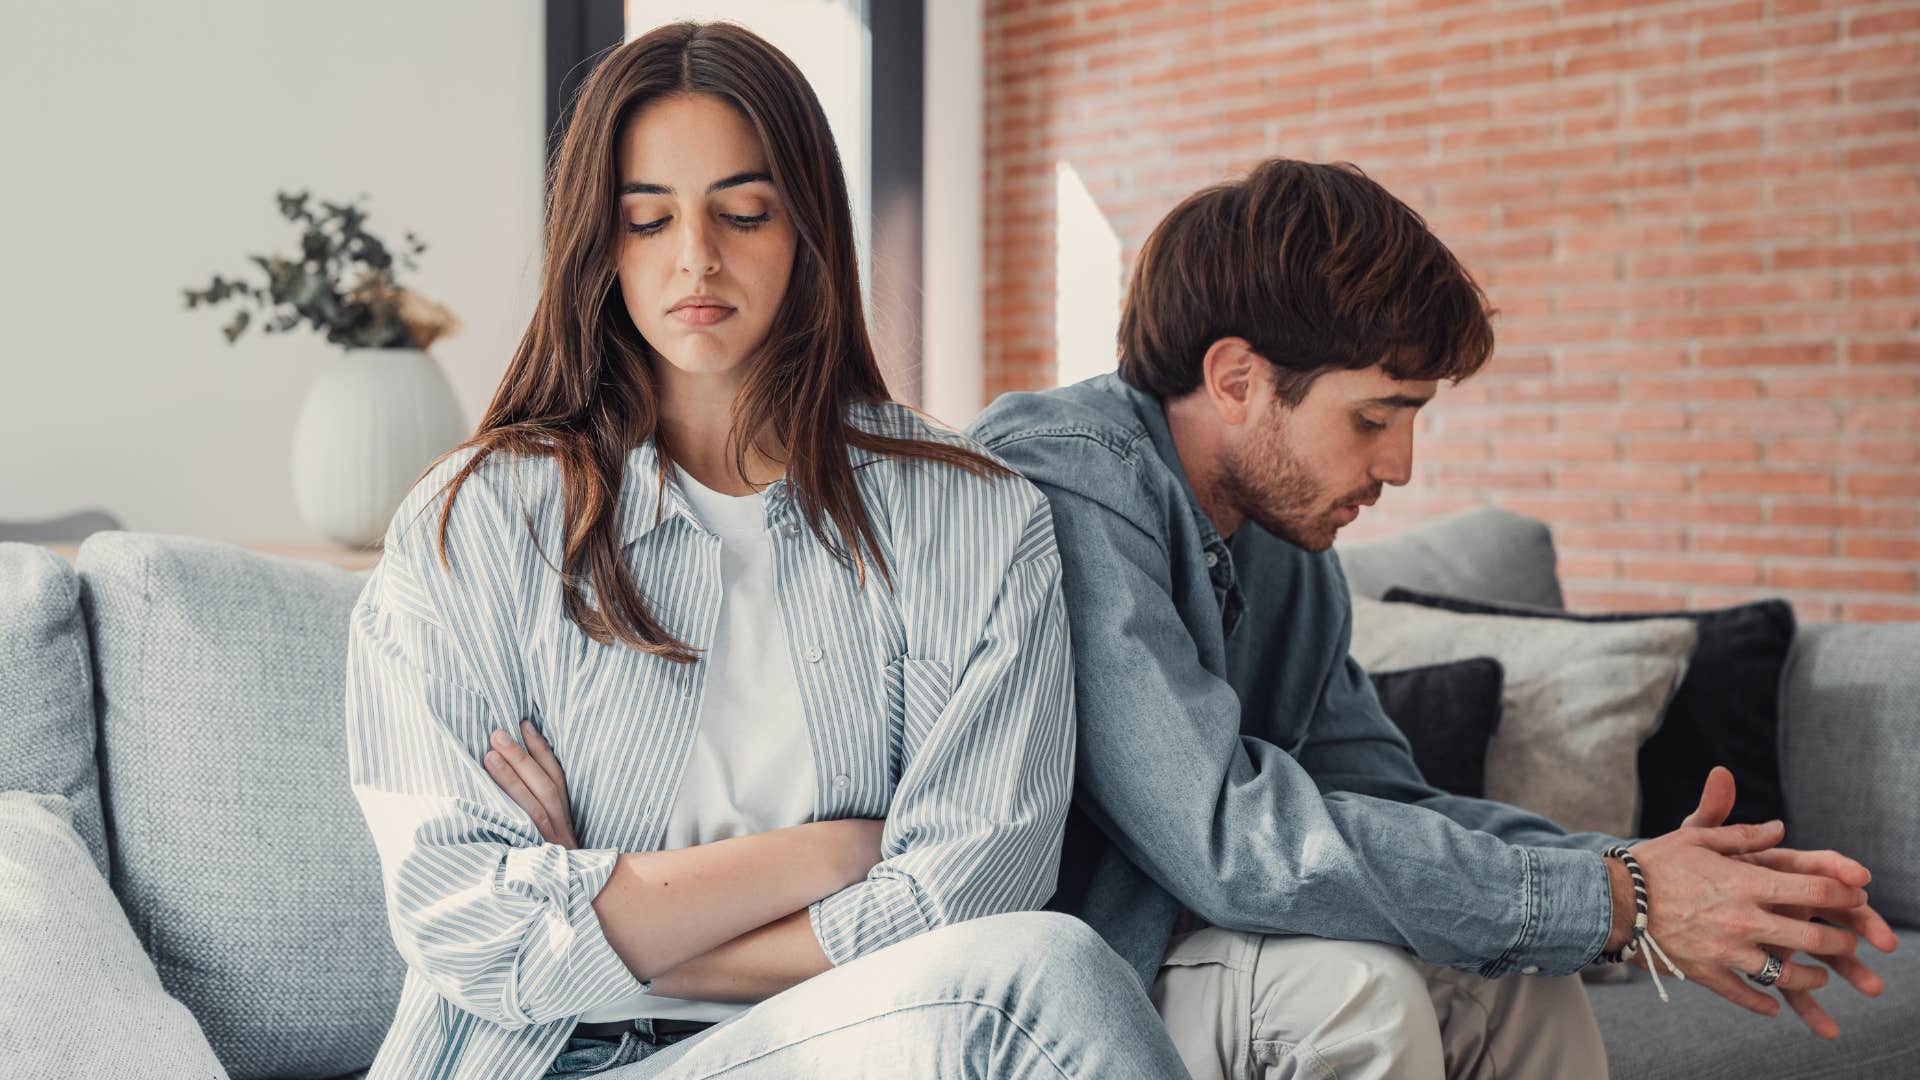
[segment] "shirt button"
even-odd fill
[[[804,651],[803,656],[806,661],[810,663],[816,663],[820,661],[823,655],[821,649],[817,646],[808,646]]]
[[[799,522],[795,521],[789,521],[784,528],[785,534],[789,537],[797,537],[801,532],[801,526]]]
[[[1211,569],[1216,567],[1219,561],[1216,553],[1212,552],[1206,552],[1204,556],[1204,562],[1207,568]]]
[[[1527,975],[1535,975],[1540,971],[1537,965],[1527,965],[1520,969],[1522,974]]]
[[[845,790],[850,784],[850,778],[845,774],[837,774],[833,780],[833,785],[836,790]]]

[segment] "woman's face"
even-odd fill
[[[797,235],[770,177],[768,164],[754,128],[732,107],[713,95],[689,94],[658,100],[637,113],[618,140],[619,204],[622,230],[617,271],[622,295],[633,322],[652,348],[675,369],[688,374],[740,374],[741,365],[764,341],[787,288]]]

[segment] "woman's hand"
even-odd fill
[[[496,730],[491,737],[492,748],[483,758],[488,774],[510,798],[531,816],[544,841],[575,850],[580,846],[574,833],[564,773],[548,742],[529,720],[521,720],[521,727],[525,743],[524,749],[506,730]]]

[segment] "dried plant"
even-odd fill
[[[459,328],[448,309],[397,284],[396,269],[410,272],[417,268],[412,258],[426,251],[426,245],[410,232],[403,234],[407,245],[396,251],[364,228],[367,217],[358,200],[343,204],[319,201],[317,211],[310,206],[310,194],[280,192],[276,195],[281,216],[302,227],[299,256],[255,255],[248,258],[266,277],[263,285],[215,275],[206,289],[184,289],[187,309],[233,301],[242,304],[222,330],[232,344],[255,322],[255,310],[260,312],[259,325],[264,333],[285,333],[304,323],[346,349],[426,347]]]

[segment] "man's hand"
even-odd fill
[[[1771,953],[1785,960],[1802,951],[1823,962],[1824,967],[1787,963],[1775,987],[1815,1033],[1833,1039],[1839,1029],[1808,992],[1826,984],[1830,967],[1864,993],[1877,994],[1884,984],[1854,957],[1859,933],[1885,952],[1897,943],[1889,927],[1867,904],[1864,886],[1871,877],[1862,865],[1835,852],[1807,852],[1777,847],[1785,833],[1781,822],[1736,826],[1722,824],[1734,801],[1733,777],[1718,767],[1709,775],[1699,808],[1675,831],[1634,846],[1648,884],[1650,932],[1686,975],[1725,998],[1762,1015],[1778,1015],[1779,1003],[1746,982],[1742,974],[1759,973]],[[1815,917],[1842,925],[1826,926]]]
[[[548,742],[529,720],[521,720],[521,728],[526,745],[524,749],[506,730],[496,730],[491,737],[492,749],[483,757],[487,772],[509,797],[531,816],[544,841],[575,850],[580,846],[574,834],[564,773]]]
[[[1862,890],[1872,879],[1866,866],[1837,852],[1774,848],[1739,856],[1742,861],[1782,873],[1825,877],[1844,885]],[[1895,950],[1899,941],[1883,917],[1865,901],[1857,906],[1828,908],[1794,905],[1773,905],[1773,910],[1782,917],[1798,920],[1822,920],[1851,930],[1884,953]],[[1716,827],[1722,824],[1735,802],[1736,786],[1730,771],[1718,766],[1709,775],[1699,807],[1682,822],[1683,827]],[[1852,948],[1843,953],[1809,955],[1840,975],[1860,993],[1872,997],[1884,992],[1885,982],[1856,957]],[[1829,1040],[1838,1036],[1838,1026],[1807,990],[1785,988],[1783,980],[1775,986],[1813,1032]],[[1790,959],[1792,954],[1782,953],[1782,960]]]

